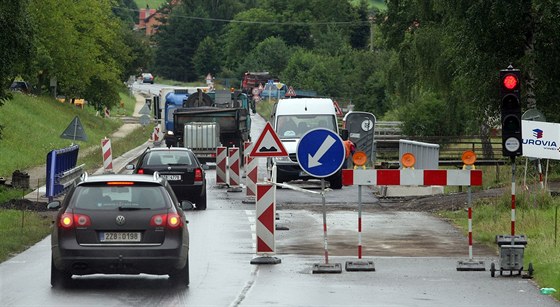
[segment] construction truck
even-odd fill
[[[220,91],[205,93],[200,90],[190,95],[184,102],[182,107],[175,109],[173,115],[174,133],[177,138],[178,146],[189,147],[202,162],[215,162],[216,156],[216,147],[220,146],[231,147],[239,147],[241,156],[243,156],[244,142],[250,140],[250,131],[251,127],[250,108],[247,95],[240,92]]]

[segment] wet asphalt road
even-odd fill
[[[488,269],[492,261],[496,261],[495,251],[476,245],[474,250],[475,260],[485,260],[487,272],[456,272],[457,261],[468,257],[467,239],[449,224],[427,213],[383,210],[372,192],[364,189],[363,237],[364,259],[375,262],[376,272],[346,272],[343,267],[346,261],[357,260],[357,187],[345,187],[341,190],[327,193],[327,220],[329,263],[340,263],[343,269],[340,274],[312,274],[313,265],[325,263],[324,251],[321,196],[281,188],[276,191],[278,224],[290,230],[276,231],[276,256],[282,263],[274,265],[253,265],[249,263],[255,256],[255,205],[243,203],[246,198],[244,192],[236,193],[215,186],[215,170],[208,170],[207,175],[209,185],[207,210],[187,212],[191,238],[190,261],[190,287],[174,287],[165,276],[109,276],[99,275],[74,277],[75,287],[62,290],[52,289],[49,284],[50,270],[50,237],[46,238],[20,255],[0,264],[0,306],[355,306],[559,306],[558,302],[540,294],[535,284],[530,280],[517,277],[501,277],[491,278]],[[261,117],[254,117],[253,129],[258,132],[265,125]],[[317,183],[303,184],[317,192]],[[259,174],[265,175],[262,166]]]

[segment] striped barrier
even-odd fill
[[[270,183],[258,183],[256,190],[257,194],[256,209],[256,251],[257,257],[251,260],[251,264],[277,264],[282,261],[278,258],[270,256],[275,253],[275,193],[276,189],[274,185]]]
[[[227,161],[227,154],[226,147],[221,146],[216,148],[216,184],[219,186],[225,186],[226,184],[227,175],[226,171]]]
[[[113,171],[112,158],[112,154],[111,143],[110,139],[106,138],[105,138],[101,140],[102,149],[103,163],[104,172],[106,173],[111,172]]]
[[[249,203],[254,204],[255,202],[256,193],[258,177],[258,159],[253,157],[247,156],[246,165],[245,163],[247,173],[245,182],[246,188],[246,200],[242,203]]]
[[[228,182],[229,187],[228,192],[241,192],[242,190],[240,186],[240,156],[238,147],[229,148],[228,164],[229,168],[229,184]]]
[[[343,185],[369,185],[374,186],[378,185],[385,186],[398,185],[421,186],[429,186],[433,185],[444,186],[482,186],[482,170],[432,170],[410,169],[391,170],[361,169],[351,170],[353,169],[342,169],[342,175]]]
[[[246,177],[248,172],[247,167],[249,156],[250,153],[252,148],[251,147],[252,143],[250,141],[246,141],[244,142],[243,161],[243,167],[244,171],[242,176],[243,176],[244,179]]]

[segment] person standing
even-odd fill
[[[347,169],[348,167],[348,162],[351,157],[355,152],[355,145],[347,136],[343,142],[345,149],[345,158],[343,164],[343,169]]]

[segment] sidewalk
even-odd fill
[[[30,177],[30,187],[35,190],[24,197],[30,201],[39,202],[48,202],[48,198],[45,197],[46,191],[46,164],[44,165],[24,170]],[[143,152],[151,143],[148,139],[145,143],[133,149],[119,157],[113,157],[113,171],[117,173],[121,172],[126,166]],[[138,123],[125,123],[116,131],[110,136],[111,140],[121,139],[127,136],[135,129],[141,125]],[[138,113],[145,103],[145,97],[135,92],[136,103],[133,117],[139,118],[139,113]],[[78,159],[93,152],[99,151],[100,162],[102,155],[100,146],[93,146],[84,149],[80,148]],[[103,173],[103,168],[101,167],[93,174],[99,174]],[[55,199],[60,200],[64,197],[62,196]]]

